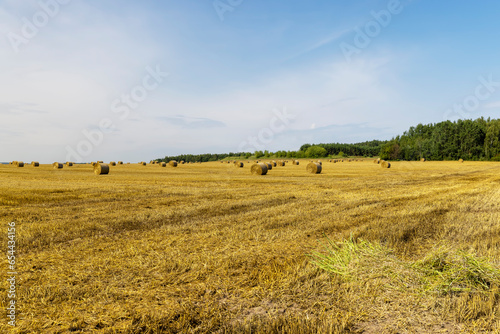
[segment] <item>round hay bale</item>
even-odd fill
[[[147,162],[145,162],[140,163],[144,166],[148,165],[145,163]]]
[[[294,165],[299,165],[299,160],[293,160],[292,163]]]
[[[318,164],[322,165],[322,161],[320,160],[318,160],[317,163],[320,163]]]
[[[275,161],[272,162],[273,167],[276,167],[277,166],[277,162]]]
[[[34,167],[39,167],[39,162],[33,161],[32,160],[31,165]]]
[[[118,161],[119,166],[120,165],[123,165],[123,161]]]
[[[465,161],[463,159],[459,159],[459,162],[462,163]]]
[[[66,162],[66,166],[70,166],[69,167],[73,166],[73,163],[71,162]]]
[[[53,168],[56,169],[61,169],[63,168],[63,164],[62,163],[54,162],[53,164]]]
[[[256,163],[251,166],[251,173],[255,175],[266,175],[268,170],[268,168],[267,164],[263,163]]]
[[[185,160],[184,162],[183,160],[179,163],[184,164],[185,164]]]
[[[277,164],[277,166],[285,166],[285,161],[278,161]]]
[[[234,163],[235,167],[240,168],[244,167],[244,163],[242,162],[236,162]]]
[[[24,162],[20,161],[18,161],[16,165],[18,166],[16,167],[24,167]]]
[[[273,167],[271,163],[266,163],[266,164],[268,168],[268,170],[272,170]]]
[[[116,166],[116,162],[112,161],[108,164],[111,166]]]
[[[390,168],[391,166],[392,165],[388,162],[384,160],[382,160],[380,164],[382,168]]]
[[[94,173],[97,175],[104,175],[109,174],[109,171],[110,169],[108,164],[99,163],[94,166]]]
[[[160,165],[162,167],[166,167],[167,163],[166,165],[166,162],[161,162]]]
[[[171,160],[170,162],[169,160],[169,165],[172,167],[177,167],[178,165],[177,161],[173,160]]]
[[[310,162],[306,167],[307,172],[315,174],[317,174],[321,173],[322,169],[322,165],[316,162]]]
[[[420,160],[421,162],[425,162],[427,160],[425,158],[421,158]]]
[[[91,165],[94,167],[96,164],[96,162],[91,162]]]
[[[97,161],[97,163],[103,163],[103,161]]]

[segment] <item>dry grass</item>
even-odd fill
[[[424,163],[393,162],[390,170],[379,168],[372,159],[354,164],[325,164],[321,174],[311,175],[303,167],[290,165],[274,169],[265,177],[256,177],[249,172],[250,167],[239,168],[219,163],[187,164],[179,168],[168,169],[134,164],[111,168],[110,175],[96,178],[90,165],[80,165],[56,171],[48,164],[37,168],[20,168],[10,165],[0,165],[0,213],[3,222],[17,221],[20,321],[15,333],[38,333],[94,332],[99,333],[331,333],[355,332],[376,333],[467,333],[494,332],[500,329],[498,266],[500,259],[500,164],[483,162],[428,162]],[[0,298],[3,308],[7,303],[6,280],[2,279]],[[0,323],[0,333],[7,330],[5,320]],[[2,233],[2,244],[6,246],[7,234]]]

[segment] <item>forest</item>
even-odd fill
[[[455,160],[459,159],[470,160],[500,160],[500,119],[489,119],[479,118],[475,120],[469,120],[445,121],[438,123],[425,125],[419,124],[415,127],[411,127],[401,135],[396,137],[384,144],[379,154],[381,159],[398,160],[418,160],[422,158],[430,160]]]
[[[173,160],[191,162],[202,162],[215,161],[227,158],[244,159],[257,158],[313,158],[342,156],[373,157],[378,155],[381,159],[392,160],[405,160],[410,161],[424,158],[428,160],[487,160],[500,161],[500,119],[489,119],[479,118],[474,120],[445,121],[426,125],[420,124],[411,127],[401,135],[395,137],[387,141],[375,140],[356,143],[333,143],[303,144],[298,151],[278,151],[274,152],[264,151],[212,154],[186,154],[174,156],[167,156],[157,161],[168,161]]]

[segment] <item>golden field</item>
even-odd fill
[[[109,175],[94,176],[91,165],[77,165],[56,170],[49,165],[18,167],[0,164],[0,199],[3,248],[7,245],[7,222],[17,222],[18,326],[11,329],[4,315],[0,325],[0,332],[29,333],[450,333],[491,333],[500,331],[500,299],[498,271],[500,260],[500,164],[489,162],[391,162],[391,169],[383,169],[371,160],[337,163],[323,162],[322,174],[308,174],[305,160],[296,166],[275,167],[264,176],[251,175],[248,162],[242,169],[220,162],[180,165],[176,168],[134,164],[113,166]],[[8,302],[6,280],[2,279],[0,301],[4,310]]]

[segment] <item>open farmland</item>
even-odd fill
[[[500,262],[500,164],[489,162],[392,162],[388,170],[370,160],[333,163],[324,160],[321,174],[307,174],[305,160],[298,165],[275,167],[264,176],[252,175],[247,160],[243,168],[220,162],[180,165],[175,168],[136,164],[111,166],[109,175],[94,175],[91,165],[76,165],[57,170],[48,165],[18,167],[0,164],[0,213],[4,228],[8,222],[15,221],[17,226],[19,283],[18,290],[19,321],[15,331],[22,333],[60,333],[71,332],[134,333],[174,332],[189,333],[301,333],[492,332],[500,330],[500,297],[497,272]],[[0,298],[4,311],[7,303],[6,281],[2,279]],[[331,258],[322,258],[328,247],[327,237],[333,242]],[[2,233],[2,245],[7,245],[7,235]]]

